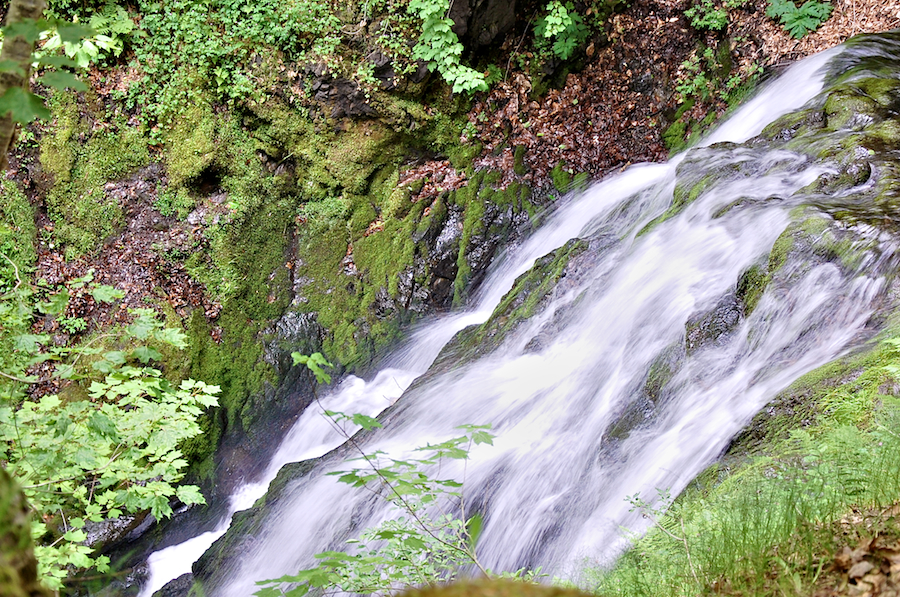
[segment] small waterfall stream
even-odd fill
[[[740,146],[728,151],[693,150],[688,167],[711,169],[727,165],[753,173],[712,187],[676,216],[650,228],[646,225],[670,208],[680,156],[665,164],[635,166],[568,200],[533,236],[503,257],[486,280],[474,307],[419,328],[370,382],[350,377],[322,401],[326,409],[375,415],[404,396],[391,411],[383,430],[367,438],[366,451],[383,450],[396,458],[418,446],[455,436],[454,426],[492,423],[495,445],[474,447],[464,469],[445,464],[440,475],[464,479],[467,504],[483,514],[485,523],[478,550],[483,562],[496,571],[540,566],[554,574],[573,577],[585,558],[608,561],[626,545],[620,527],[640,532],[646,523],[629,511],[626,495],[668,488],[675,495],[722,451],[727,442],[770,398],[801,375],[837,357],[859,337],[885,287],[878,263],[888,264],[895,248],[881,245],[864,272],[847,273],[831,263],[814,263],[791,270],[792,284],[767,290],[753,312],[712,344],[686,353],[666,385],[651,417],[614,438],[613,425],[639,394],[655,361],[684,340],[686,323],[697,313],[711,310],[733,290],[741,273],[767,255],[790,220],[789,211],[799,203],[791,196],[828,170],[795,153]],[[290,485],[252,547],[214,587],[214,596],[244,597],[253,593],[255,581],[291,573],[312,563],[314,553],[340,545],[351,523],[364,529],[391,515],[389,507],[323,474],[342,465],[328,460]],[[495,352],[427,379],[404,394],[460,329],[486,321],[514,282],[540,258],[575,238],[588,238],[589,247],[551,295],[546,307],[511,333]],[[284,464],[323,455],[343,441],[315,407],[309,407],[286,438],[259,482],[246,486],[232,498],[232,510],[217,530],[150,556],[151,578],[140,595],[146,596],[183,572],[228,526],[230,515],[253,504]],[[839,49],[800,62],[755,97],[707,140],[741,142],[758,134],[767,123],[811,100],[822,89],[823,67]]]

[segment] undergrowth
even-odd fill
[[[653,525],[645,537],[638,539],[612,570],[590,568],[583,581],[598,594],[672,596],[723,593],[738,595],[781,594],[810,594],[841,548],[842,520],[853,510],[878,513],[900,501],[900,399],[882,392],[893,384],[899,370],[895,364],[868,369],[852,381],[820,393],[815,399],[816,421],[811,427],[795,429],[758,455],[731,471],[712,468],[672,503],[664,499],[652,506],[641,496],[633,496],[630,501]],[[894,340],[881,346],[892,361],[900,360]]]

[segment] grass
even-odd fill
[[[830,379],[821,379],[822,392],[813,393],[815,420],[811,427],[794,429],[761,452],[728,470],[718,465],[707,471],[671,505],[663,504],[657,512],[640,499],[632,503],[659,522],[610,570],[591,567],[582,582],[600,595],[680,596],[709,594],[756,595],[770,594],[809,595],[828,571],[837,552],[850,541],[844,535],[872,536],[879,528],[848,528],[845,518],[851,510],[879,512],[900,501],[900,400],[883,392],[895,384],[893,365],[871,367],[849,381],[829,388]],[[891,340],[874,349],[894,361],[900,357]],[[896,525],[890,518],[880,528]]]

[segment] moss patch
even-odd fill
[[[91,251],[123,224],[122,207],[116,199],[106,196],[103,187],[106,182],[123,178],[149,161],[147,141],[140,129],[126,123],[123,117],[112,117],[109,127],[95,129],[90,125],[95,119],[106,118],[95,97],[85,93],[83,101],[77,101],[76,95],[66,92],[57,92],[51,97],[50,105],[54,120],[51,130],[41,141],[41,162],[45,172],[51,174],[53,185],[46,198],[47,211],[54,224],[54,237],[65,246],[68,259]]]
[[[37,256],[35,250],[36,228],[34,222],[34,208],[13,180],[1,179],[0,184],[0,254],[0,284],[9,289],[16,284],[15,271],[18,267],[20,279],[34,265]]]

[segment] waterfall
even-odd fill
[[[484,527],[478,546],[479,557],[493,570],[514,570],[526,565],[571,578],[586,559],[608,561],[626,546],[621,527],[640,533],[647,523],[628,510],[627,494],[654,495],[657,488],[677,493],[724,449],[728,442],[767,401],[801,375],[839,356],[858,339],[887,286],[882,276],[895,251],[887,239],[876,240],[866,271],[847,272],[827,261],[790,266],[791,283],[769,287],[751,312],[710,343],[685,352],[661,392],[661,398],[625,433],[614,432],[616,421],[634,405],[654,364],[674,346],[684,345],[686,325],[699,313],[711,312],[732,294],[742,273],[767,256],[802,199],[800,191],[830,169],[800,154],[752,145],[695,149],[664,164],[634,166],[565,201],[540,229],[495,264],[470,310],[446,316],[417,329],[371,381],[350,377],[323,400],[325,409],[374,415],[394,403],[383,429],[367,437],[363,448],[400,457],[414,448],[458,435],[453,428],[465,424],[493,424],[494,446],[476,445],[465,465],[445,464],[440,476],[463,479],[467,503],[484,515]],[[312,564],[314,553],[340,546],[350,527],[371,527],[392,514],[389,506],[324,474],[347,467],[335,458],[323,460],[310,474],[291,482],[251,546],[220,577],[211,594],[224,597],[252,595],[255,581],[291,573]],[[519,276],[572,238],[585,238],[589,248],[577,256],[540,311],[507,335],[497,349],[446,372],[431,374],[408,390],[460,330],[487,320]],[[324,454],[344,441],[315,407],[309,407],[286,438],[260,481],[244,488],[232,499],[232,510],[216,531],[150,557],[151,579],[141,595],[148,595],[181,572],[227,528],[231,513],[252,505],[283,465]],[[706,144],[746,141],[774,119],[813,100],[822,88],[823,68],[841,50],[833,50],[798,63],[761,92],[707,139]],[[727,166],[744,173],[713,185],[673,218],[657,221],[672,205],[677,171],[709,171]]]

